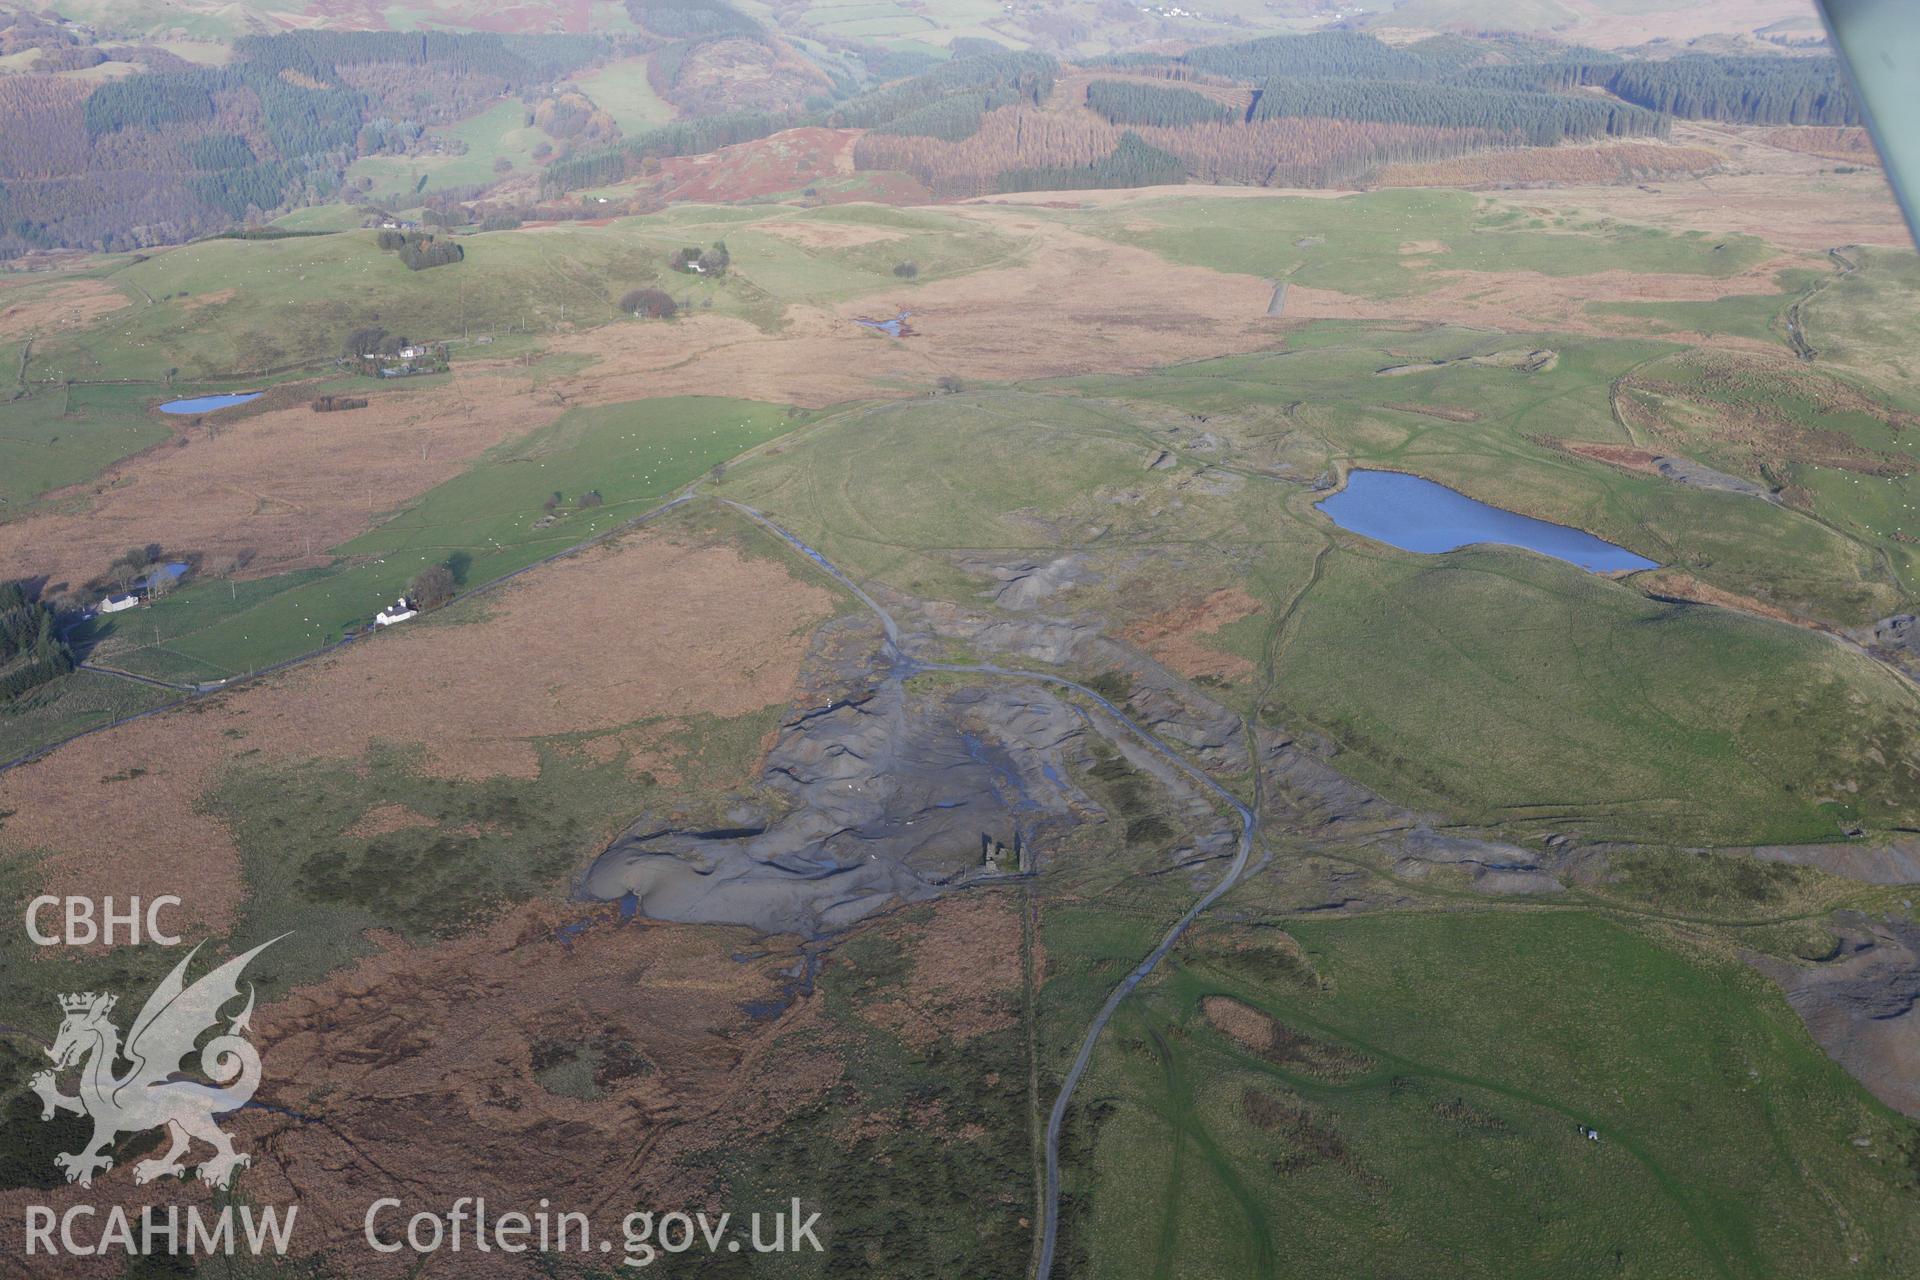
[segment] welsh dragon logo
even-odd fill
[[[185,1177],[187,1167],[182,1159],[194,1138],[214,1147],[214,1155],[197,1166],[202,1180],[223,1188],[251,1158],[239,1152],[213,1118],[239,1109],[251,1099],[261,1078],[260,1054],[245,1037],[255,999],[249,983],[245,1008],[199,1050],[199,1069],[211,1083],[175,1077],[203,1034],[218,1025],[221,1009],[239,996],[239,978],[246,965],[278,937],[224,963],[189,986],[183,978],[197,945],[154,990],[133,1022],[123,1047],[119,1030],[109,1018],[118,997],[90,992],[59,997],[65,1017],[49,1053],[55,1068],[37,1073],[29,1083],[43,1102],[43,1121],[63,1111],[87,1116],[95,1123],[91,1139],[80,1152],[55,1156],[68,1181],[85,1186],[114,1163],[106,1151],[119,1135],[165,1126],[171,1144],[162,1156],[135,1164],[135,1181],[142,1184],[161,1177]],[[78,1093],[69,1096],[58,1091],[57,1074],[79,1066]],[[121,1060],[131,1064],[124,1073],[115,1074]]]

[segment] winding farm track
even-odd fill
[[[784,541],[845,587],[881,621],[896,674],[929,671],[984,675],[1041,682],[1076,691],[1099,707],[1126,730],[1228,806],[1239,818],[1241,831],[1236,853],[1225,874],[1179,918],[1149,953],[1116,986],[1088,1026],[1050,1112],[1045,1137],[1045,1193],[1042,1206],[1041,1241],[1034,1280],[1048,1280],[1057,1248],[1060,1188],[1059,1141],[1072,1096],[1089,1065],[1095,1046],[1119,1005],[1164,959],[1195,920],[1240,880],[1250,859],[1258,824],[1257,812],[1106,698],[1083,684],[1050,673],[1006,668],[990,663],[969,664],[916,661],[900,648],[900,629],[890,614],[842,570],[814,548],[754,508],[726,499],[719,499]]]

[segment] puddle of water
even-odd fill
[[[1003,803],[1014,811],[1040,808],[1028,790],[1023,779],[1005,751],[992,747],[975,733],[962,732],[961,741],[969,757],[990,771],[999,791]]]
[[[590,915],[559,926],[553,931],[553,937],[570,952],[575,941],[587,931],[606,922],[598,917]],[[631,890],[617,898],[619,923],[628,923],[638,918],[638,896]]]
[[[857,317],[854,323],[878,330],[896,338],[907,336],[912,332],[906,324],[912,313],[903,309],[892,319],[883,321]]]
[[[808,952],[793,966],[783,971],[786,981],[782,982],[780,992],[774,997],[741,1003],[739,1007],[751,1020],[764,1021],[777,1018],[793,1005],[798,998],[811,994],[819,963],[818,953]]]
[[[172,414],[202,414],[249,402],[259,397],[263,392],[246,392],[210,395],[174,400],[158,406],[162,412]]]
[[[1408,551],[1434,555],[1474,544],[1492,543],[1529,549],[1596,573],[1627,572],[1655,568],[1657,563],[1585,532],[1493,507],[1424,478],[1395,472],[1356,469],[1349,474],[1346,488],[1315,505],[1340,527]]]

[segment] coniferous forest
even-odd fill
[[[800,105],[709,111],[691,105],[680,119],[622,137],[610,118],[562,82],[569,73],[642,50],[656,88],[709,49],[730,43],[780,59],[798,55],[725,0],[627,0],[638,34],[624,37],[313,31],[237,39],[229,65],[206,68],[156,54],[148,71],[86,83],[51,74],[0,75],[0,115],[16,126],[0,133],[0,257],[55,246],[117,251],[218,232],[302,204],[340,198],[346,168],[362,155],[411,154],[426,134],[519,95],[548,127],[564,113],[577,124],[537,158],[540,199],[621,182],[671,157],[703,154],[803,125],[864,131],[852,150],[859,169],[905,171],[942,199],[1053,183],[1068,188],[1182,181],[1301,185],[1361,182],[1385,164],[1430,164],[1481,151],[1608,139],[1665,139],[1675,118],[1762,125],[1854,126],[1861,115],[1832,58],[1686,54],[1654,62],[1515,36],[1438,36],[1399,45],[1350,31],[1267,37],[1170,55],[1124,53],[1068,69],[1048,55],[974,38],[955,39],[945,59],[855,47],[809,71],[820,90]],[[440,197],[469,198],[486,190],[482,184]]]
[[[16,125],[0,135],[0,256],[50,246],[121,250],[208,234],[249,217],[337,194],[344,169],[366,145],[403,144],[420,132],[383,119],[381,95],[360,86],[378,84],[383,69],[418,85],[422,76],[479,84],[487,96],[538,83],[606,54],[605,42],[586,37],[506,37],[488,34],[303,32],[236,40],[231,65],[149,71],[85,86],[49,74],[0,77],[0,113]]]
[[[1239,114],[1232,107],[1189,89],[1166,88],[1137,81],[1103,81],[1090,83],[1087,92],[1087,106],[1110,123],[1175,127],[1235,120]]]

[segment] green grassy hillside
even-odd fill
[[[1123,1012],[1101,1050],[1085,1096],[1101,1100],[1087,1168],[1068,1179],[1076,1208],[1067,1249],[1103,1277],[1280,1277],[1386,1274],[1515,1277],[1580,1275],[1782,1277],[1901,1274],[1915,1244],[1911,1125],[1867,1098],[1809,1041],[1782,999],[1734,960],[1690,957],[1611,921],[1576,913],[1510,914],[1468,911],[1287,924],[1307,967],[1280,978],[1243,947],[1192,944],[1146,998]],[[1259,1053],[1206,1016],[1223,996],[1275,1019],[1288,1033],[1287,1047]],[[1846,1204],[1844,1219],[1815,1206]]]

